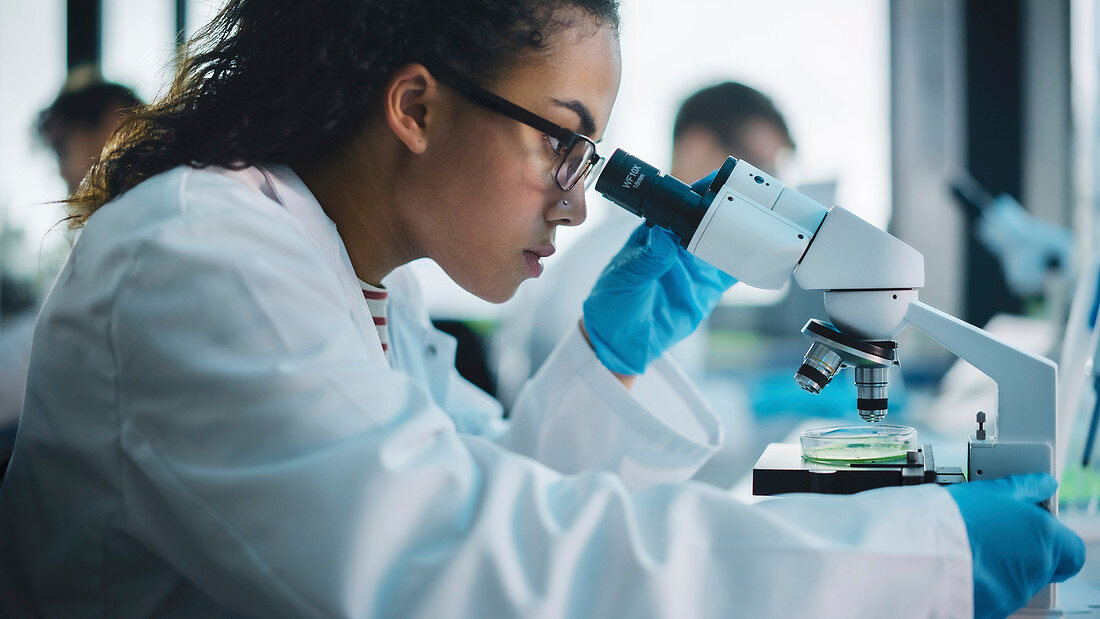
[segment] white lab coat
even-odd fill
[[[101,209],[87,224],[41,313],[35,335],[27,395],[16,451],[0,497],[2,610],[54,616],[263,617],[766,617],[963,617],[971,608],[970,558],[964,526],[951,498],[939,487],[882,490],[853,497],[803,496],[747,506],[688,478],[718,446],[722,429],[674,365],[662,359],[628,392],[601,365],[576,331],[568,335],[517,402],[510,428],[499,420],[500,408],[453,372],[451,340],[433,331],[400,273],[389,279],[395,369],[388,366],[337,230],[292,170],[275,167],[232,172],[181,168],[152,178]]]

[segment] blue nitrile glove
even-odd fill
[[[947,489],[957,504],[967,529],[973,560],[974,614],[975,618],[1004,617],[1026,604],[1029,599],[1047,584],[1064,581],[1082,569],[1085,558],[1085,546],[1079,537],[1038,504],[1053,496],[1058,483],[1048,474],[1027,474],[990,481],[977,481],[951,485]]]
[[[1023,295],[1038,294],[1042,292],[1052,264],[1056,264],[1064,271],[1072,263],[1073,241],[1071,231],[1031,215],[1009,194],[1001,194],[987,207],[978,221],[977,235],[984,245],[1000,259],[1007,283],[1015,293]]]
[[[619,252],[602,272],[583,306],[584,324],[597,356],[606,367],[621,375],[642,375],[650,362],[660,357],[667,349],[693,332],[719,301],[723,292],[737,282],[734,278],[690,254],[680,246],[676,235],[657,226],[649,227],[643,224],[636,229]],[[705,191],[714,173],[691,187],[699,193]]]

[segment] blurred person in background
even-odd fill
[[[37,122],[37,132],[41,139],[51,147],[57,158],[60,173],[70,194],[74,193],[90,168],[126,115],[142,103],[133,90],[120,84],[105,81],[95,66],[84,66],[70,71],[59,94],[49,106],[40,112]]]
[[[678,111],[673,128],[672,176],[686,180],[694,180],[705,176],[721,165],[728,156],[746,160],[769,174],[775,175],[778,162],[784,153],[796,149],[785,119],[772,100],[760,91],[740,83],[727,81],[698,91],[685,100]]]
[[[39,113],[35,128],[38,137],[54,151],[69,194],[74,192],[129,110],[142,103],[130,88],[104,80],[96,67],[88,65],[70,71],[58,95],[50,105]],[[22,276],[8,269],[12,256],[4,256],[0,263],[6,263],[0,271],[0,405],[0,477],[6,468],[13,444],[22,404],[37,303],[34,276]],[[37,242],[12,248],[9,242],[3,244],[5,251],[25,250],[36,251]]]

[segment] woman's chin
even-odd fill
[[[518,288],[518,284],[508,289],[502,289],[490,291],[482,293],[472,293],[479,298],[488,302],[496,304],[501,304],[513,298]]]
[[[466,283],[456,280],[460,287],[482,300],[496,304],[501,304],[511,299],[516,293],[520,284],[524,280],[512,281],[506,281],[506,277],[503,276],[490,282],[474,282]]]

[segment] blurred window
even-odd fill
[[[47,203],[65,196],[65,190],[52,151],[39,143],[33,129],[38,112],[53,100],[64,79],[66,66],[65,11],[66,3],[62,0],[39,0],[32,2],[0,2],[0,146],[0,268],[6,273],[26,277],[48,278],[52,265],[40,265],[39,251],[64,244],[63,235],[55,234],[43,243],[46,231],[61,218],[60,209]],[[41,268],[48,274],[37,275]]]
[[[1071,88],[1073,105],[1075,182],[1073,228],[1076,240],[1084,249],[1078,252],[1078,258],[1087,255],[1095,255],[1100,249],[1100,216],[1100,192],[1097,187],[1100,177],[1100,94],[1097,84],[1100,73],[1100,11],[1095,0],[1073,0],[1071,4]]]
[[[187,37],[192,36],[203,26],[216,16],[221,7],[224,5],[224,0],[186,0],[186,17]]]
[[[106,79],[129,86],[145,101],[150,101],[170,83],[172,77],[175,43],[175,0],[101,0],[103,33],[102,40],[102,71]]]

